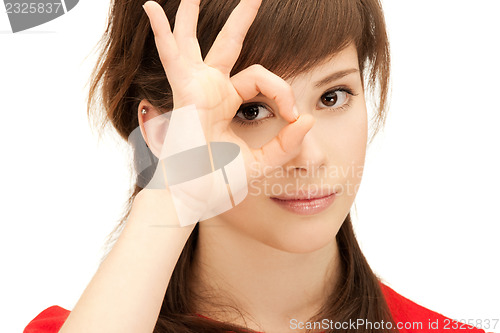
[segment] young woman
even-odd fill
[[[380,3],[376,0],[284,0],[217,0],[147,1],[143,9],[140,1],[114,0],[105,36],[102,57],[94,73],[89,98],[89,111],[100,101],[106,110],[105,117],[125,140],[139,127],[146,143],[157,157],[168,142],[148,134],[147,123],[171,111],[195,106],[207,142],[233,142],[241,148],[249,190],[244,200],[230,209],[197,223],[181,227],[174,195],[170,189],[145,188],[141,173],[130,201],[130,208],[116,232],[119,236],[72,311],[55,306],[45,310],[26,327],[25,332],[342,332],[445,332],[483,331],[451,320],[403,297],[384,284],[371,270],[356,241],[349,213],[361,181],[368,139],[368,122],[365,94],[372,93],[378,103],[373,134],[384,124],[389,83],[389,48]],[[143,163],[136,153],[135,164]]]

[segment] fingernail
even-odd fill
[[[295,119],[296,121],[299,117],[298,109],[296,105],[294,105],[293,109],[293,113],[295,117]]]

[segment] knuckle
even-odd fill
[[[261,71],[266,69],[260,64],[253,64],[250,66],[250,70],[251,69],[255,71]]]
[[[286,140],[286,136],[284,131],[282,131],[278,133],[278,142],[280,147],[283,152],[288,153],[288,147],[286,147],[285,140]]]
[[[292,87],[285,81],[278,81],[277,79],[276,83],[277,91],[278,91],[277,95],[279,95],[276,97],[282,101],[289,101],[289,100],[294,98],[294,93]]]
[[[283,89],[285,93],[289,95],[293,95],[293,89],[290,84],[289,85],[286,81],[282,80],[283,85]]]
[[[241,33],[236,33],[230,37],[229,40],[237,47],[241,47],[245,38],[245,35]]]

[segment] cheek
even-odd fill
[[[355,106],[346,111],[342,111],[338,114],[330,114],[326,113],[317,119],[316,123],[323,135],[324,140],[328,145],[330,150],[337,156],[341,156],[345,159],[354,158],[364,154],[366,150],[367,136],[367,114],[365,104],[360,102]]]
[[[283,216],[277,213],[277,211],[272,209],[272,206],[267,202],[268,198],[262,195],[256,195],[257,192],[263,193],[262,190],[256,191],[254,190],[252,195],[251,185],[249,187],[249,193],[243,201],[235,207],[209,220],[205,221],[212,225],[217,225],[249,238],[273,246],[274,242],[273,240],[276,236],[276,228]]]
[[[341,188],[339,190],[349,190],[343,193],[351,196],[355,195],[360,184],[364,166],[366,153],[368,129],[367,124],[367,115],[366,108],[363,103],[359,103],[357,107],[351,108],[344,113],[333,116],[325,117],[320,122],[316,122],[321,126],[321,132],[324,133],[328,154],[328,166],[331,172],[330,173]]]
[[[337,134],[342,137],[342,144],[339,148],[339,156],[342,156],[344,163],[348,162],[353,165],[360,166],[364,166],[367,143],[367,123],[366,108],[361,108],[348,116],[342,124],[341,128],[338,127]]]

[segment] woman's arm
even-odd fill
[[[171,226],[178,221],[169,190],[142,190],[135,198],[127,223],[114,246],[100,266],[59,332],[104,332],[108,333],[117,332],[152,332],[157,320],[169,281],[179,256],[195,224],[184,227]]]

